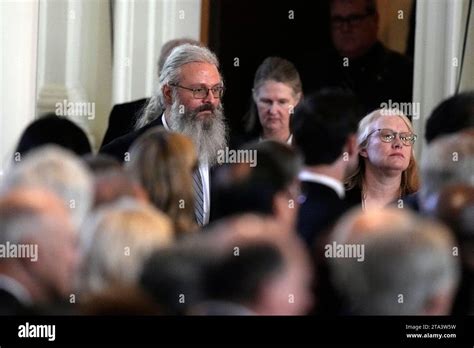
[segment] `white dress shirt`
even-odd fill
[[[336,192],[340,199],[344,199],[345,195],[345,191],[344,186],[340,181],[329,176],[312,172],[307,170],[302,170],[299,174],[299,181],[313,182],[317,183],[322,184],[331,188]]]
[[[203,163],[199,162],[199,170],[201,175],[203,187],[203,200],[204,220],[204,224],[208,224],[210,215],[210,187],[209,170],[209,166],[207,162]],[[165,115],[163,113],[162,118],[162,122],[165,129],[169,131],[173,131],[169,127],[167,123]]]

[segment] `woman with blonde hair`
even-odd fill
[[[357,143],[359,147],[359,163],[357,169],[346,181],[346,197],[350,204],[362,204],[363,209],[374,207],[382,207],[394,202],[401,203],[401,198],[417,191],[419,187],[418,171],[413,148],[417,137],[408,118],[398,110],[388,109],[379,109],[364,117],[359,123],[357,135]]]
[[[173,222],[177,237],[195,230],[197,226],[194,214],[194,199],[192,174],[197,164],[197,157],[194,145],[191,139],[184,135],[167,131],[163,127],[151,129],[142,135],[132,146],[130,150],[130,161],[126,162],[125,167],[132,177],[142,185],[154,206],[167,214]]]
[[[172,224],[169,218],[153,206],[129,198],[125,198],[114,203],[104,206],[89,216],[82,228],[81,235],[81,250],[83,261],[81,269],[79,288],[85,297],[103,292],[118,286],[137,286],[144,263],[154,250],[169,246],[174,242],[175,238]]]

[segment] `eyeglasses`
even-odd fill
[[[410,146],[414,144],[416,140],[417,136],[417,135],[410,132],[394,132],[393,130],[389,129],[375,129],[367,135],[367,140],[374,132],[379,132],[379,137],[382,142],[389,143],[393,142],[398,133],[401,142],[406,146]]]
[[[210,88],[204,87],[190,88],[186,87],[176,84],[170,84],[170,86],[177,87],[184,89],[189,90],[193,92],[193,97],[196,99],[203,99],[207,97],[210,90],[212,93],[214,98],[222,98],[224,91],[224,87],[222,86],[217,86]]]
[[[369,12],[368,13],[362,14],[356,14],[344,17],[342,16],[335,16],[331,17],[331,24],[336,28],[342,28],[344,23],[351,26],[358,25],[366,18],[372,15],[374,13]]]

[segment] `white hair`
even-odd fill
[[[0,244],[4,245],[8,242],[12,244],[20,244],[30,237],[37,238],[41,235],[42,227],[46,227],[47,224],[53,222],[50,217],[43,212],[29,208],[26,208],[22,211],[1,212],[0,217]]]
[[[164,85],[179,84],[180,82],[181,67],[186,64],[195,62],[212,64],[219,68],[219,63],[216,55],[207,48],[191,44],[185,44],[175,47],[166,60],[159,76],[159,84],[157,92],[151,97],[142,114],[136,122],[135,129],[139,129],[159,117],[165,108],[164,97],[162,92]]]
[[[17,187],[38,187],[49,190],[57,195],[65,204],[70,210],[72,219],[76,227],[80,226],[93,203],[94,188],[93,183],[93,177],[84,163],[71,152],[55,145],[47,145],[32,151],[23,159],[11,168],[6,177],[0,192],[5,192]]]
[[[84,262],[81,273],[80,288],[86,294],[97,293],[115,285],[136,285],[144,263],[152,252],[157,248],[170,245],[174,238],[172,224],[168,217],[153,207],[128,198],[106,206],[89,216],[81,233],[81,251]]]
[[[421,163],[421,169],[422,185],[420,191],[420,202],[424,211],[431,210],[430,204],[435,201],[430,198],[449,184],[466,184],[474,187],[474,137],[469,133],[460,132],[440,137],[434,140],[427,148],[423,155]]]

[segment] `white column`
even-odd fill
[[[199,39],[200,32],[201,0],[119,0],[115,2],[114,19],[114,51],[112,104],[121,103],[149,96],[153,93],[156,82],[156,66],[161,46],[168,40],[180,37]]]
[[[415,42],[414,89],[414,95],[413,102],[420,102],[420,118],[414,121],[414,126],[419,138],[415,147],[417,158],[420,158],[424,142],[424,133],[426,120],[439,102],[455,92],[456,83],[459,71],[461,57],[462,33],[464,24],[467,0],[448,1],[444,0],[417,0],[417,22]]]
[[[474,90],[474,4],[471,8],[471,11],[469,27],[467,29],[467,36],[466,47],[464,57],[464,64],[461,78],[460,91]],[[467,14],[467,3],[466,5],[466,16]],[[462,28],[465,28],[464,24]]]
[[[11,157],[22,131],[35,117],[36,98],[37,62],[38,18],[38,1],[22,1],[2,0],[0,4],[0,45],[1,49],[0,58],[0,178],[0,185],[3,176],[10,164]]]
[[[45,0],[40,3],[40,37],[39,42],[40,62],[39,85],[37,105],[39,115],[49,112],[56,113],[58,103],[66,105],[70,103],[75,106],[69,109],[66,117],[83,128],[88,136],[93,147],[95,143],[90,120],[93,116],[82,114],[76,106],[81,105],[93,106],[93,101],[89,100],[83,83],[83,71],[81,63],[84,59],[84,38],[83,33],[87,25],[87,14],[83,13],[83,7],[88,3],[77,0]]]

